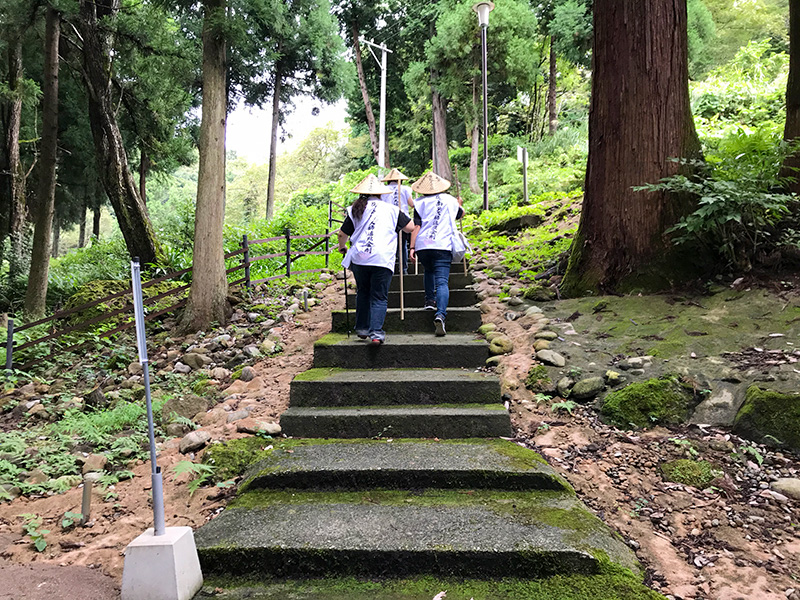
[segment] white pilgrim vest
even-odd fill
[[[420,197],[415,202],[415,211],[420,217],[422,224],[415,242],[415,248],[417,252],[428,249],[436,249],[453,251],[457,249],[456,232],[456,219],[459,208],[457,200],[449,194],[442,193],[438,194]]]
[[[389,182],[387,185],[392,188],[392,191],[381,195],[381,200],[399,208],[406,216],[409,216],[409,206],[408,202],[411,197],[411,189],[407,186],[403,186],[395,182]]]
[[[355,229],[351,239],[351,245],[342,262],[343,267],[348,267],[352,264],[382,267],[393,270],[395,265],[397,246],[397,239],[396,228],[399,212],[398,208],[382,201],[377,197],[370,197],[361,219],[355,219],[352,214],[352,207],[347,207],[347,212],[354,224]]]

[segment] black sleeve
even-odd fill
[[[460,220],[463,217],[464,213],[463,208],[461,207],[459,207],[458,212],[456,218],[456,220]]]
[[[341,231],[349,237],[354,233],[355,227],[353,222],[349,215],[348,215],[343,223],[341,227]]]
[[[420,226],[422,225],[422,221],[420,216],[418,212],[416,211],[415,210],[414,217],[414,224],[418,226]]]
[[[396,227],[396,231],[399,231],[405,227],[411,221],[409,217],[401,211],[398,215],[397,225]]]

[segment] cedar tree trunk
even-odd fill
[[[54,216],[58,130],[58,109],[59,67],[58,48],[60,36],[60,14],[49,5],[46,12],[46,23],[43,80],[42,136],[39,165],[39,182],[36,203],[34,234],[30,270],[24,303],[24,311],[27,316],[34,318],[42,317],[45,313],[51,244],[51,233]]]
[[[84,198],[81,209],[81,216],[79,226],[79,234],[78,247],[81,248],[85,247],[86,243],[87,200]]]
[[[582,215],[561,289],[568,295],[576,296],[588,293],[665,289],[677,281],[696,274],[697,263],[686,249],[672,246],[665,231],[695,207],[693,199],[660,192],[636,192],[631,187],[656,182],[683,169],[671,158],[700,157],[700,149],[691,114],[688,89],[687,42],[687,10],[685,0],[594,0],[594,23],[593,86],[589,122],[589,152]]]
[[[3,229],[0,235],[0,244],[6,233],[11,235],[11,254],[9,258],[9,280],[15,279],[22,267],[24,247],[23,240],[27,213],[26,208],[26,174],[20,157],[19,138],[22,115],[22,91],[21,87],[23,78],[22,45],[21,35],[9,44],[8,53],[8,88],[12,96],[8,104],[7,113],[5,145],[6,163],[0,174],[6,180],[3,191],[7,196],[7,205],[3,207]]]
[[[446,118],[447,108],[447,99],[440,94],[434,85],[432,85],[432,108],[434,151],[435,157],[436,173],[440,176],[452,182],[453,178],[448,152],[448,143]],[[436,80],[433,72],[431,78],[432,83]]]
[[[101,207],[97,206],[93,211],[93,219],[92,236],[95,240],[99,240],[100,235],[101,215]]]
[[[225,177],[225,142],[227,109],[226,60],[226,41],[219,25],[225,20],[226,0],[204,0],[203,46],[202,117],[199,145],[199,163],[193,258],[193,276],[189,299],[179,326],[183,332],[207,330],[213,320],[222,325],[226,323],[228,315],[227,293],[228,287],[225,270],[223,236],[226,186]]]
[[[360,88],[364,105],[369,134],[375,162],[379,163],[379,142],[374,115],[372,110],[364,72],[361,52],[359,40],[360,35],[357,22],[353,20],[352,27],[352,35],[354,42],[354,52]],[[387,159],[386,165],[389,164]]]
[[[785,141],[794,141],[800,139],[800,6],[795,2],[789,2],[789,11],[790,62],[786,93],[786,118],[784,136]],[[783,164],[780,175],[789,180],[787,187],[789,191],[796,193],[800,192],[800,154],[795,153],[786,157]]]
[[[142,265],[163,262],[163,257],[145,206],[138,192],[137,185],[130,170],[127,155],[116,117],[115,103],[112,97],[111,70],[112,39],[106,24],[99,22],[105,17],[112,17],[119,12],[121,0],[81,0],[79,27],[83,42],[83,73],[87,91],[90,123],[94,142],[98,170],[103,187],[113,207],[130,256],[138,256]]]
[[[54,258],[58,258],[60,250],[60,242],[61,226],[61,222],[58,215],[54,215],[53,222],[52,234],[51,257]]]
[[[276,175],[277,157],[277,137],[280,115],[280,97],[282,85],[282,70],[279,62],[275,69],[275,77],[273,89],[272,116],[271,135],[268,178],[267,198],[266,207],[266,219],[269,220],[273,217],[274,211],[274,195]]]
[[[557,81],[557,59],[552,35],[550,41],[549,64],[548,96],[547,100],[549,118],[548,120],[549,126],[548,132],[551,136],[556,133],[558,124],[557,105],[556,101]]]

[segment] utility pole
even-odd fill
[[[386,90],[387,68],[387,53],[393,52],[384,45],[378,45],[371,41],[362,40],[362,42],[367,45],[371,54],[378,64],[381,70],[380,114],[379,137],[379,150],[378,165],[382,168],[386,168],[385,150],[386,146]],[[379,60],[372,48],[381,49],[381,57]]]

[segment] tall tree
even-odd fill
[[[278,129],[293,99],[300,95],[311,95],[325,102],[332,102],[340,98],[348,86],[347,65],[343,58],[343,44],[337,33],[337,23],[331,15],[329,0],[295,0],[281,2],[279,10],[275,10],[273,18],[269,24],[270,30],[269,46],[275,58],[271,75],[272,120],[266,217],[271,218],[274,212],[274,195],[277,160]],[[264,96],[249,99],[257,104],[265,102]]]
[[[128,250],[132,256],[138,256],[143,263],[163,263],[164,259],[145,206],[138,192],[138,188],[129,167],[128,157],[117,118],[116,104],[112,92],[113,79],[112,74],[113,32],[109,25],[118,14],[121,6],[121,0],[80,0],[80,10],[78,26],[82,43],[83,75],[88,97],[89,116],[94,143],[99,176],[108,197],[113,207]]]
[[[562,288],[568,295],[668,287],[677,277],[686,276],[692,262],[670,243],[665,231],[692,209],[694,201],[660,192],[636,192],[632,188],[676,173],[682,166],[670,159],[699,156],[700,148],[690,110],[688,87],[686,0],[594,0],[593,88],[589,121],[589,155],[585,186],[585,196],[580,223]]]
[[[207,328],[213,320],[225,324],[228,314],[227,292],[228,288],[225,270],[223,240],[226,186],[225,175],[225,142],[227,109],[226,54],[226,41],[224,33],[226,0],[204,0],[203,41],[203,95],[199,153],[200,157],[195,218],[195,233],[193,255],[193,276],[189,299],[179,325],[183,331],[196,331]]]
[[[46,29],[45,34],[42,121],[42,139],[39,165],[39,184],[36,198],[34,235],[30,270],[26,292],[24,308],[26,315],[34,318],[43,316],[45,311],[51,244],[51,236],[55,205],[58,123],[59,56],[58,52],[60,35],[60,14],[54,7],[48,6],[46,12]]]
[[[789,9],[789,35],[790,39],[789,70],[786,93],[786,118],[784,130],[784,139],[788,142],[795,142],[800,139],[800,6],[795,2],[791,2]],[[796,153],[785,157],[780,174],[788,183],[787,187],[791,192],[800,193],[800,156]]]

